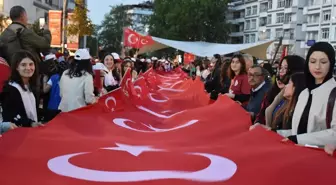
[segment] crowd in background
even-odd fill
[[[128,57],[123,53],[119,54],[100,51],[98,58],[93,59],[87,49],[78,49],[71,57],[68,52],[62,54],[53,52],[49,49],[51,38],[49,30],[45,28],[39,36],[26,27],[27,23],[27,15],[25,10],[19,6],[11,8],[10,17],[14,22],[0,35],[0,65],[5,66],[0,75],[2,118],[0,125],[0,134],[18,127],[39,127],[51,120],[61,112],[67,112],[96,103],[99,97],[118,88],[123,77],[129,68],[133,80],[137,79],[138,74],[146,72],[150,68],[161,71],[170,71],[180,66],[178,59],[173,60],[144,57],[136,54]],[[299,56],[293,55],[286,56],[276,63],[265,62],[261,64],[256,64],[255,59],[247,54],[236,54],[231,57],[224,57],[217,54],[210,59],[201,59],[185,65],[181,68],[193,78],[198,77],[204,82],[204,87],[210,98],[214,101],[221,96],[226,96],[241,105],[251,116],[251,128],[260,127],[276,132],[292,142],[302,145],[325,147],[327,152],[331,154],[335,150],[336,142],[336,122],[334,106],[336,95],[336,82],[332,75],[335,63],[335,50],[329,43],[319,42],[311,47],[305,59]]]

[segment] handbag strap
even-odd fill
[[[326,115],[326,119],[327,129],[330,129],[331,127],[331,123],[333,116],[333,111],[335,103],[336,97],[336,86],[335,89],[334,87],[330,93],[328,101]]]

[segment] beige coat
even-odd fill
[[[300,95],[296,106],[294,112],[292,122],[292,130],[284,130],[277,132],[287,138],[290,135],[297,135],[297,139],[298,143],[303,145],[307,144],[312,145],[323,146],[327,144],[331,144],[336,145],[336,108],[334,108],[333,113],[333,118],[331,122],[331,128],[327,130],[326,121],[326,112],[328,101],[329,95],[332,89],[336,87],[336,81],[332,78],[323,84],[319,87],[311,91],[312,97],[312,102],[310,110],[308,119],[307,132],[306,134],[297,134],[299,123],[309,97],[309,90],[305,89]]]
[[[63,74],[60,81],[60,94],[61,98],[62,98],[60,103],[59,108],[63,112],[67,112],[80,108],[84,107],[88,104],[96,103],[95,102],[96,100],[94,94],[93,78],[91,74],[85,73],[80,77],[75,77],[71,78],[67,75],[68,71],[67,69]]]

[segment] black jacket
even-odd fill
[[[2,114],[4,123],[5,122],[11,122],[16,124],[17,126],[22,127],[31,127],[31,123],[36,122],[28,118],[25,109],[21,95],[19,91],[14,87],[8,84],[7,83],[4,87],[1,98],[2,98],[1,102],[3,111]],[[35,104],[38,105],[38,103]]]

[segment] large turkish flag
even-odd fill
[[[273,132],[258,128],[252,131],[247,131],[251,124],[249,114],[242,109],[238,104],[223,95],[214,104],[208,105],[209,97],[205,92],[201,81],[186,79],[180,73],[159,74],[151,70],[143,75],[132,84],[129,70],[123,79],[120,88],[100,98],[97,104],[67,113],[62,113],[44,127],[38,128],[20,128],[4,134],[0,141],[0,185],[33,185],[40,184],[57,185],[64,184],[69,185],[130,184],[170,185],[215,184],[241,185],[245,184],[254,185],[294,185],[303,184],[307,185],[324,184],[329,184],[334,181],[334,174],[336,170],[336,160],[326,154],[321,150],[296,146],[292,143],[282,143],[282,137]]]

